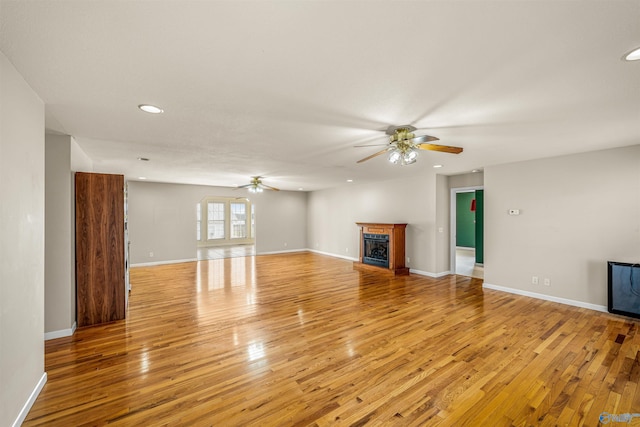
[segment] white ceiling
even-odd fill
[[[640,143],[640,61],[624,62],[620,57],[640,45],[640,1],[302,1],[71,1],[0,1],[0,48],[45,103],[48,130],[71,135],[93,160],[96,172],[124,173],[129,180],[145,175],[150,181],[232,186],[248,183],[251,175],[264,175],[266,184],[290,190],[313,190],[344,185],[347,178],[358,182],[414,176],[438,163],[445,165],[438,173],[455,174],[490,165]],[[353,148],[354,144],[387,142],[384,130],[390,125],[413,124],[420,134],[436,135],[442,144],[464,147],[462,155],[422,151],[417,164],[394,167],[381,156],[359,165],[356,161],[379,150],[375,147]],[[136,107],[142,103],[158,104],[166,111],[161,115],[145,114]],[[151,162],[139,162],[137,157],[149,157]]]

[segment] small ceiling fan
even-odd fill
[[[266,190],[280,191],[279,189],[271,186],[266,185],[261,182],[263,177],[259,176],[253,176],[250,183],[248,184],[236,187],[236,189],[247,188],[249,192],[254,193],[260,193],[264,191],[262,190],[268,189]]]
[[[388,159],[391,163],[405,165],[415,163],[418,156],[418,150],[427,150],[458,154],[462,152],[464,148],[432,144],[429,142],[439,140],[439,138],[427,135],[420,136],[416,136],[412,132],[417,129],[410,125],[395,126],[391,125],[386,131],[386,134],[390,136],[390,142],[385,144],[358,145],[354,147],[365,147],[383,145],[389,145],[384,149],[356,162],[361,163],[383,154],[389,153]]]

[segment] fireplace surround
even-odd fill
[[[363,233],[362,241],[363,247],[363,260],[362,262],[366,264],[379,266],[387,268],[389,267],[389,234],[379,234]]]
[[[360,254],[358,262],[354,262],[354,268],[383,272],[389,272],[395,275],[409,275],[409,268],[405,267],[405,233],[406,223],[364,223],[358,222],[357,224],[360,228]]]

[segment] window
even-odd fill
[[[206,197],[196,204],[196,230],[198,246],[218,246],[238,244],[255,244],[255,212],[252,204],[248,199],[236,197]]]
[[[231,213],[231,239],[240,238],[247,238],[246,209],[246,203],[230,203]]]
[[[218,239],[225,239],[225,203],[215,202],[208,202],[207,217],[208,218],[207,225],[207,240]]]

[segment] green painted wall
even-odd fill
[[[471,203],[475,196],[475,192],[470,192],[466,193],[456,193],[456,246],[475,248],[476,244],[476,223],[476,213],[471,211]]]
[[[484,190],[478,190],[475,192],[476,206],[476,213],[475,217],[476,221],[475,226],[475,235],[476,249],[475,253],[476,257],[476,263],[483,264],[484,246],[483,242],[484,240]]]

